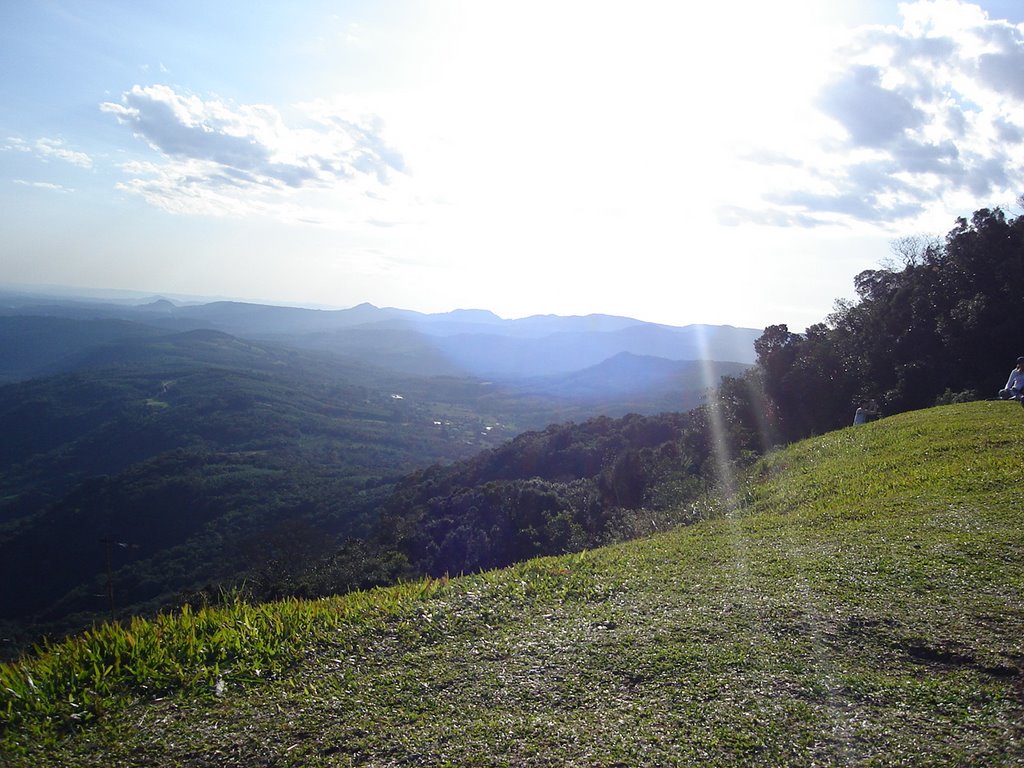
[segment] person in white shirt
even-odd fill
[[[1024,357],[1018,357],[1016,366],[1011,372],[1005,388],[1000,391],[998,395],[999,399],[1008,399],[1021,400],[1024,395]]]

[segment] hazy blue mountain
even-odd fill
[[[641,323],[606,332],[564,331],[529,337],[496,333],[464,333],[445,335],[395,327],[363,326],[341,331],[287,338],[287,343],[310,349],[317,349],[365,360],[379,366],[411,373],[429,373],[437,375],[468,375],[505,380],[566,373],[591,367],[622,353],[661,358],[673,361],[706,359],[751,364],[754,358],[753,342],[760,333],[751,329],[705,326],[677,328]]]
[[[566,374],[533,378],[522,384],[523,388],[551,395],[573,396],[584,399],[632,396],[644,393],[647,397],[659,392],[674,397],[677,404],[674,410],[687,410],[697,404],[704,391],[715,385],[723,375],[739,376],[748,366],[742,363],[688,360],[677,361],[623,352],[592,367]]]
[[[341,355],[349,360],[413,375],[472,376],[505,380],[560,374],[589,368],[621,353],[677,360],[711,360],[750,364],[754,361],[753,341],[761,334],[757,329],[702,325],[670,326],[609,315],[563,316],[547,315],[505,320],[486,310],[465,309],[433,314],[363,304],[343,310],[324,310],[219,301],[202,304],[181,304],[154,296],[136,305],[91,300],[15,298],[0,295],[0,315],[49,317],[53,332],[48,342],[43,324],[36,326],[36,347],[27,358],[24,349],[0,373],[7,380],[58,370],[62,362],[70,369],[75,361],[73,353],[119,337],[116,325],[101,334],[95,324],[102,320],[137,324],[124,327],[123,338],[156,334],[160,328],[167,332],[209,329],[248,339]],[[58,330],[57,319],[94,324],[92,332],[79,329]],[[14,341],[0,336],[0,354]]]

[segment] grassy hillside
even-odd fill
[[[761,461],[733,499],[709,507],[707,520],[645,540],[461,579],[422,582],[322,601],[233,606],[97,631],[0,670],[0,754],[9,766],[652,765],[1008,765],[1024,763],[1024,518],[1018,497],[1024,476],[1018,436],[1024,410],[1010,403],[983,402],[911,413],[804,442]]]

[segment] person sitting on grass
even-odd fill
[[[856,425],[864,424],[879,417],[879,411],[877,403],[873,400],[869,402],[863,402],[857,407],[853,424]]]
[[[1018,357],[1016,366],[1011,372],[1005,388],[998,393],[998,398],[1006,400],[1010,399],[1017,400],[1021,400],[1024,395],[1024,357]]]

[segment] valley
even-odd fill
[[[671,359],[641,354],[676,333],[678,355],[692,354],[692,340],[677,330],[659,328],[622,334],[638,324],[622,318],[544,318],[508,326],[504,337],[538,365],[519,365],[519,376],[485,377],[468,373],[496,367],[482,354],[471,362],[470,327],[486,328],[475,348],[486,349],[500,320],[474,312],[416,318],[418,325],[451,335],[404,334],[411,346],[394,345],[394,322],[408,323],[410,314],[362,306],[338,314],[253,305],[178,307],[164,300],[133,306],[9,297],[0,319],[0,419],[6,436],[0,448],[0,578],[32,587],[9,591],[0,600],[0,647],[11,656],[41,639],[83,629],[97,620],[146,615],[196,599],[209,600],[244,583],[260,597],[303,592],[331,593],[416,576],[428,563],[396,565],[393,545],[380,542],[380,516],[402,480],[427,467],[469,460],[528,431],[604,417],[684,411],[700,404],[708,387],[724,375],[738,375],[750,366],[742,360]],[[588,348],[586,360],[610,354],[595,365],[556,374],[544,360],[554,343],[550,332],[567,336],[557,344]],[[338,323],[351,323],[374,353],[361,357],[353,346],[331,352],[310,341]],[[432,339],[462,348],[460,366],[424,364]],[[741,333],[720,332],[721,353],[740,347]],[[374,537],[373,552],[352,547]]]

